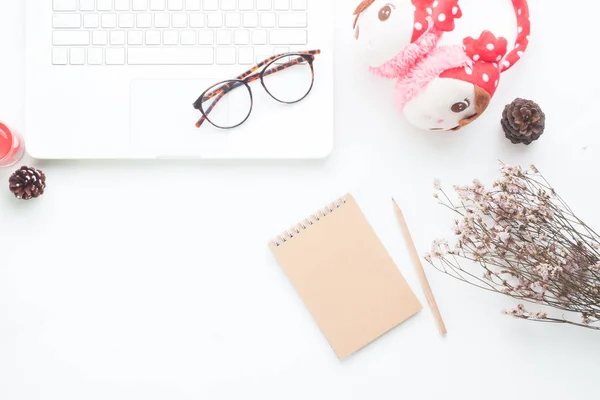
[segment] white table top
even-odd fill
[[[391,99],[393,88],[354,66],[350,14],[358,1],[339,1],[337,18],[336,147],[330,159],[313,162],[44,162],[24,159],[47,172],[48,192],[35,202],[19,202],[5,189],[0,198],[0,398],[9,400],[154,399],[426,399],[585,398],[598,378],[600,360],[599,332],[518,321],[499,314],[515,302],[461,285],[428,268],[428,274],[450,334],[441,339],[428,309],[344,362],[338,361],[265,245],[271,237],[335,196],[351,191],[424,305],[425,301],[392,212],[391,197],[399,199],[422,253],[437,236],[450,236],[451,217],[431,198],[433,178],[441,178],[446,184],[465,183],[476,177],[489,182],[495,175],[498,158],[509,163],[536,164],[577,212],[592,226],[600,227],[597,205],[600,140],[597,131],[597,67],[587,53],[597,48],[595,29],[600,6],[588,0],[556,1],[531,0],[534,31],[530,51],[519,65],[507,73],[489,110],[474,126],[457,134],[421,133],[411,129],[396,112]],[[0,6],[0,119],[17,130],[23,127],[23,1],[1,1]],[[531,147],[513,145],[502,136],[499,120],[503,106],[518,96],[537,100],[548,114],[548,133]],[[491,20],[495,15],[488,6],[473,12]],[[482,8],[475,0],[464,1],[463,10]],[[0,181],[6,181],[13,169],[0,170]],[[488,3],[505,7],[508,0],[492,0]]]

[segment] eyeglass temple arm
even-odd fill
[[[233,82],[235,83],[225,85],[222,87],[204,95],[195,102],[193,106],[197,109],[200,109],[202,103],[213,98],[215,98],[213,102],[198,121],[196,124],[197,129],[207,120],[206,116],[209,115],[214,108],[227,93],[244,84],[241,82]],[[306,55],[311,56],[311,61],[314,61],[314,55],[320,54],[320,50],[316,50],[292,54],[297,57],[286,63],[279,65],[264,72],[263,75],[270,75],[288,68],[299,64],[306,59],[301,55]],[[244,79],[249,83],[259,79],[261,75],[260,73],[253,73],[261,67],[281,57],[285,56],[285,54],[280,54],[267,59],[258,64],[254,67],[236,78],[236,79],[240,80]]]
[[[303,58],[305,57],[299,56],[298,57],[284,64],[281,64],[267,70],[263,73],[263,76],[267,76],[272,74],[286,69],[295,65],[301,64],[301,63],[307,59]],[[311,61],[314,60],[314,55],[311,60]]]

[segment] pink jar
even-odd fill
[[[23,142],[20,136],[10,130],[7,126],[0,122],[0,167],[5,167],[10,166],[18,162],[23,157],[24,151],[24,147]]]

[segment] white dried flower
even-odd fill
[[[511,237],[511,235],[510,234],[506,232],[503,232],[498,235],[498,236],[501,241],[506,244],[507,243],[508,243]]]
[[[424,258],[428,263],[432,263],[432,257],[431,253],[426,253],[424,256]]]

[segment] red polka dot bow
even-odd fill
[[[482,32],[479,38],[475,39],[471,37],[467,37],[463,41],[465,52],[473,61],[499,62],[506,53],[507,51],[508,43],[506,39],[502,37],[498,38],[490,31],[487,30]]]

